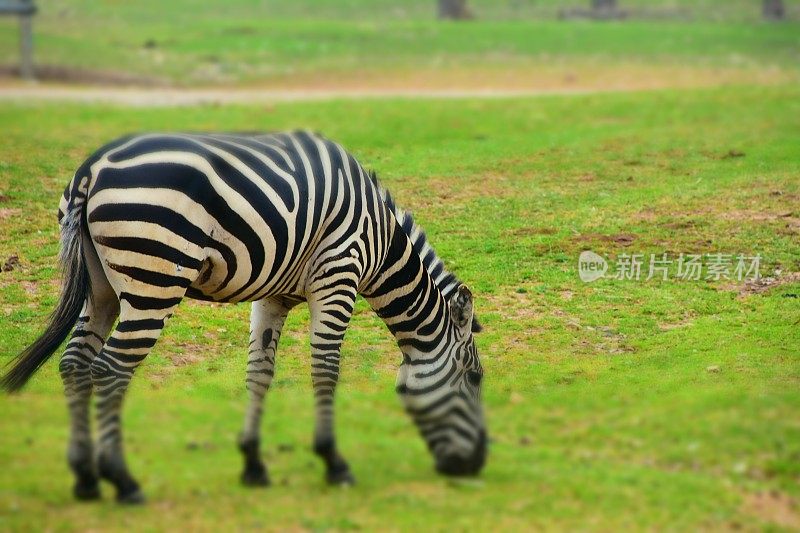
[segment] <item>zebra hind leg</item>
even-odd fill
[[[117,501],[121,503],[142,503],[144,498],[138,483],[129,473],[124,456],[121,426],[121,409],[125,393],[137,367],[150,351],[160,334],[165,322],[180,299],[137,296],[123,294],[121,298],[121,309],[119,322],[99,354],[91,364],[91,372],[96,398],[96,413],[98,424],[98,468],[100,476],[114,485],[117,492]]]
[[[334,396],[339,374],[339,357],[341,344],[352,313],[356,296],[356,283],[352,282],[329,286],[317,292],[309,302],[311,317],[312,380],[314,389],[316,420],[314,436],[314,451],[324,461],[326,468],[326,481],[332,485],[351,485],[356,482],[348,464],[337,449],[334,427]]]
[[[91,363],[99,352],[117,316],[118,304],[115,295],[100,295],[95,291],[94,297],[86,302],[81,316],[61,358],[59,368],[64,386],[70,417],[70,437],[67,454],[68,462],[76,478],[73,493],[78,500],[92,500],[100,497],[97,469],[95,465],[90,425],[89,407],[92,390]]]
[[[92,294],[86,301],[73,333],[60,360],[59,369],[64,386],[70,417],[70,436],[67,453],[68,462],[76,478],[73,493],[78,500],[94,500],[100,497],[99,482],[93,449],[89,414],[92,389],[91,364],[101,349],[109,332],[119,313],[119,302],[102,270],[95,254],[87,252],[86,259],[91,282]]]
[[[245,417],[243,429],[238,444],[244,458],[244,469],[241,476],[241,483],[250,486],[266,486],[270,484],[268,473],[260,454],[260,426],[262,415],[264,397],[270,387],[274,374],[275,356],[278,342],[286,316],[291,307],[281,299],[267,299],[252,303],[250,338],[246,383],[249,396],[249,403]]]

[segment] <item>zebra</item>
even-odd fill
[[[151,133],[126,136],[102,147],[80,166],[62,196],[58,211],[63,279],[61,297],[44,333],[16,357],[0,383],[7,391],[18,391],[73,331],[59,364],[71,419],[67,459],[75,477],[73,496],[84,501],[100,498],[99,479],[112,483],[119,503],[144,502],[143,492],[126,465],[121,428],[121,406],[135,370],[153,348],[165,324],[184,297],[217,302],[252,302],[246,381],[248,404],[238,445],[245,461],[240,482],[252,486],[269,485],[269,475],[260,453],[260,427],[264,398],[273,378],[277,346],[288,311],[304,301],[311,311],[310,338],[315,414],[313,450],[324,461],[326,482],[336,485],[355,483],[350,467],[337,448],[334,427],[334,394],[338,379],[340,349],[358,294],[363,296],[392,332],[403,355],[395,388],[433,456],[437,472],[448,475],[476,475],[483,467],[487,452],[487,436],[481,399],[482,369],[473,335],[482,328],[473,311],[473,294],[444,265],[411,215],[397,206],[389,192],[344,147],[316,133],[297,131],[281,133]],[[97,438],[93,443],[89,413],[91,394],[95,395]]]

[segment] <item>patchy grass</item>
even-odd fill
[[[238,487],[239,456],[233,444],[243,414],[247,307],[185,302],[135,379],[126,409],[127,450],[152,503],[141,509],[122,509],[108,502],[82,506],[69,499],[70,476],[64,460],[67,422],[54,360],[49,363],[20,396],[0,398],[0,527],[7,530],[178,529],[506,529],[745,529],[798,527],[800,465],[800,341],[799,268],[800,89],[790,86],[506,100],[349,102],[144,110],[89,106],[24,105],[0,108],[4,137],[0,152],[0,263],[15,254],[21,264],[0,276],[0,341],[8,358],[33,339],[56,300],[57,198],[75,167],[89,152],[112,137],[133,130],[239,130],[311,127],[340,140],[377,171],[402,204],[412,209],[447,263],[473,287],[486,331],[477,338],[486,372],[485,398],[493,442],[486,472],[476,481],[453,483],[435,475],[423,445],[397,403],[392,388],[399,353],[382,324],[360,300],[344,349],[338,412],[341,444],[361,484],[350,490],[330,490],[322,484],[322,467],[310,451],[312,416],[306,311],[293,312],[281,341],[277,376],[264,421],[265,453],[276,485],[265,492]],[[731,253],[763,256],[760,274],[778,279],[757,292],[736,281],[579,281],[576,256],[588,248],[614,262],[624,253]]]

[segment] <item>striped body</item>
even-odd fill
[[[409,214],[398,208],[386,190],[341,146],[315,134],[296,132],[277,134],[149,134],[124,138],[105,146],[80,166],[59,204],[65,286],[49,329],[18,358],[17,366],[2,380],[7,389],[18,389],[67,335],[69,325],[77,324],[60,364],[73,422],[68,459],[77,477],[75,495],[84,499],[98,496],[98,475],[115,484],[120,501],[141,501],[139,486],[128,472],[122,452],[120,414],[123,397],[135,370],[155,344],[167,320],[184,297],[221,302],[253,301],[246,383],[250,399],[239,444],[246,460],[242,481],[258,486],[269,482],[259,451],[259,431],[263,400],[273,378],[277,345],[286,315],[297,303],[307,302],[311,312],[312,378],[316,403],[314,450],[325,462],[329,483],[353,483],[351,471],[335,445],[333,398],[339,372],[339,352],[357,295],[362,294],[396,337],[403,356],[396,389],[436,459],[437,469],[446,474],[475,473],[483,466],[486,438],[480,401],[481,369],[471,332],[479,330],[472,313],[472,295],[445,267]],[[91,393],[97,397],[98,442],[93,445],[88,414]]]
[[[111,268],[139,283],[136,295],[158,297],[175,287],[191,298],[224,302],[252,301],[275,295],[305,297],[314,267],[332,256],[357,253],[364,283],[373,278],[383,258],[382,250],[368,249],[370,243],[381,242],[388,232],[391,214],[385,209],[376,184],[341,146],[319,137],[302,133],[259,136],[212,135],[148,135],[127,139],[96,154],[79,172],[65,192],[60,211],[67,212],[69,199],[78,197],[74,188],[88,175],[87,208],[89,231]]]

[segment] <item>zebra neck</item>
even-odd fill
[[[375,280],[363,295],[395,337],[404,356],[412,360],[426,359],[438,353],[445,340],[448,331],[449,315],[447,304],[434,281],[426,270],[407,235],[398,226],[393,233],[384,263]]]

